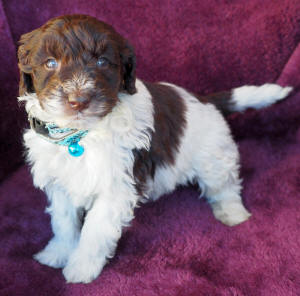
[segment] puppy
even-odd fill
[[[139,201],[157,199],[162,195],[173,191],[177,185],[198,184],[211,206],[215,217],[224,224],[231,226],[241,223],[251,216],[241,202],[241,181],[239,177],[239,155],[228,126],[222,115],[248,108],[262,108],[286,97],[292,89],[272,84],[266,84],[260,87],[244,86],[231,91],[204,97],[197,96],[177,86],[166,83],[153,84],[136,79],[135,71],[136,65],[134,50],[131,45],[110,26],[92,17],[83,15],[69,15],[52,19],[40,28],[22,36],[18,52],[20,75],[20,101],[24,101],[32,127],[24,132],[24,141],[35,186],[45,191],[50,202],[46,211],[51,215],[51,223],[54,236],[43,250],[33,257],[41,263],[56,268],[62,268],[66,281],[89,283],[99,275],[108,259],[113,255],[123,227],[128,225],[134,216],[134,209]]]

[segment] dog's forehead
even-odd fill
[[[41,29],[42,32],[40,40],[39,52],[40,52],[39,56],[50,55],[57,57],[65,56],[76,57],[80,55],[84,52],[88,52],[96,54],[100,54],[107,50],[112,51],[119,48],[122,40],[112,27],[104,23],[92,18],[87,19],[70,19],[58,19],[45,24]]]
[[[61,33],[68,31],[84,30],[85,33],[93,35],[99,33],[108,34],[112,34],[110,35],[117,34],[113,27],[108,24],[97,19],[89,16],[83,15],[68,15],[49,20],[49,21],[40,28],[44,31],[51,30],[55,30]]]

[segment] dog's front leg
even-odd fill
[[[54,235],[45,248],[40,252],[34,255],[34,258],[41,263],[56,268],[60,268],[66,265],[69,256],[77,245],[79,239],[81,224],[78,210],[72,204],[67,193],[59,185],[48,185],[46,188],[46,192],[50,204],[46,211],[51,215],[51,224]]]
[[[116,195],[109,198],[104,198],[100,197],[94,201],[92,208],[87,212],[81,233],[80,240],[78,246],[71,255],[66,266],[63,270],[63,273],[67,282],[77,283],[78,282],[88,283],[95,279],[101,272],[108,258],[113,256],[117,243],[121,235],[122,226],[130,221],[133,217],[133,209],[135,202],[128,202],[128,197],[118,198]]]

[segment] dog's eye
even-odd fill
[[[56,69],[58,66],[58,64],[56,60],[54,59],[49,59],[45,62],[47,63],[45,64],[48,69]]]
[[[102,67],[107,66],[109,62],[107,58],[103,57],[102,57],[98,59],[96,64],[98,65],[96,66]]]

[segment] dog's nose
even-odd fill
[[[88,103],[88,99],[86,97],[80,96],[69,96],[68,100],[71,107],[76,110],[81,110],[87,107]]]

